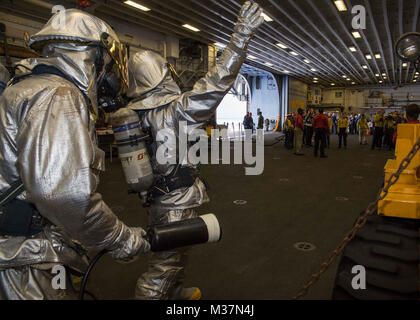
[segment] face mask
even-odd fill
[[[112,62],[106,66],[105,69],[98,82],[98,99],[102,99],[107,98],[113,99],[117,97],[120,93],[122,88],[118,68],[116,68],[115,63]]]
[[[114,99],[118,97],[118,95],[126,93],[128,76],[127,69],[127,49],[124,45],[117,42],[111,38],[108,34],[104,33],[101,37],[102,45],[98,49],[98,55],[95,63],[98,70],[104,70],[98,81],[98,99]],[[104,66],[105,54],[111,61]]]

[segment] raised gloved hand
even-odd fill
[[[146,253],[150,251],[151,247],[150,243],[145,239],[146,233],[144,229],[140,228],[129,228],[125,227],[129,233],[129,236],[127,240],[121,243],[119,247],[109,252],[112,257],[116,260],[123,262],[130,262],[136,259],[138,255]]]
[[[246,1],[242,7],[239,14],[238,20],[234,28],[235,33],[232,36],[232,41],[234,45],[241,49],[244,49],[251,39],[254,34],[264,21],[262,14],[262,10],[257,3],[250,4],[252,3],[250,1]]]

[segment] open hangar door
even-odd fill
[[[273,74],[258,68],[248,66],[244,66],[243,69],[244,74],[248,80],[251,90],[251,97],[248,110],[251,112],[256,126],[258,122],[258,112],[261,111],[264,118],[269,120],[269,131],[273,131],[281,114],[280,99],[280,95],[281,91],[278,85],[276,78]],[[266,129],[265,125],[263,129]]]
[[[218,125],[228,125],[229,130],[229,134],[233,135],[241,130],[242,124],[245,116],[247,112],[251,112],[253,117],[254,123],[256,128],[258,121],[258,111],[261,111],[265,119],[269,119],[269,130],[272,131],[276,127],[277,121],[280,115],[280,101],[279,88],[275,76],[268,72],[248,65],[244,65],[239,76],[230,92],[225,97],[218,108],[216,117]]]
[[[226,95],[217,109],[216,116],[217,124],[220,125],[227,126],[229,137],[234,137],[241,133],[244,117],[248,111],[248,107],[250,99],[250,89],[247,79],[241,75],[239,75],[234,85],[227,95]]]

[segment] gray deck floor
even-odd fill
[[[210,196],[211,202],[199,208],[199,214],[216,213],[223,227],[223,241],[217,244],[196,246],[190,250],[190,260],[186,270],[186,286],[198,286],[203,290],[203,299],[290,299],[339,243],[350,228],[358,214],[375,198],[381,184],[386,159],[392,157],[393,153],[383,150],[370,151],[369,146],[359,146],[356,136],[350,136],[348,149],[338,150],[336,136],[331,137],[332,148],[327,150],[328,159],[313,158],[312,149],[306,148],[304,157],[296,157],[280,143],[265,148],[265,170],[262,176],[245,176],[243,166],[223,165],[207,165],[202,167],[202,175],[211,185]],[[136,281],[140,274],[146,270],[148,256],[144,256],[130,264],[119,264],[106,257],[96,266],[89,283],[89,290],[102,299],[132,299]],[[102,176],[99,190],[108,204],[123,221],[132,226],[147,226],[147,215],[136,195],[128,195],[119,161],[115,158],[112,164],[107,162],[107,172]],[[309,293],[306,299],[329,299],[337,266],[336,261]],[[301,241],[310,242],[316,246],[315,250],[308,252],[296,251],[294,244]],[[247,200],[247,205],[234,205],[233,200]],[[342,196],[349,201],[336,200]]]

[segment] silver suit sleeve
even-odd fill
[[[236,79],[244,60],[248,45],[253,36],[263,22],[262,11],[257,3],[252,3],[248,0],[242,7],[239,13],[230,42],[222,54],[213,70],[209,71],[206,76],[197,82],[193,88],[193,90],[182,95],[182,105],[184,110],[181,114],[185,120],[192,122],[202,122],[207,120],[211,117],[223,98],[231,88]]]
[[[81,94],[76,88],[66,87],[58,87],[42,96],[41,103],[32,107],[28,114],[21,124],[17,138],[17,147],[18,155],[17,166],[27,194],[27,199],[36,206],[40,213],[53,224],[57,225],[89,249],[116,249],[132,236],[130,229],[121,222],[104,202],[100,194],[95,192],[99,181],[94,167],[98,168],[96,147],[89,134],[89,113],[85,102]]]
[[[192,123],[197,123],[206,121],[211,117],[220,103],[233,85],[236,79],[244,60],[244,55],[239,54],[240,49],[231,45],[226,47],[215,67],[210,71],[203,78],[196,82],[192,90],[183,94],[180,98],[183,110],[179,110],[181,120],[185,120]]]

